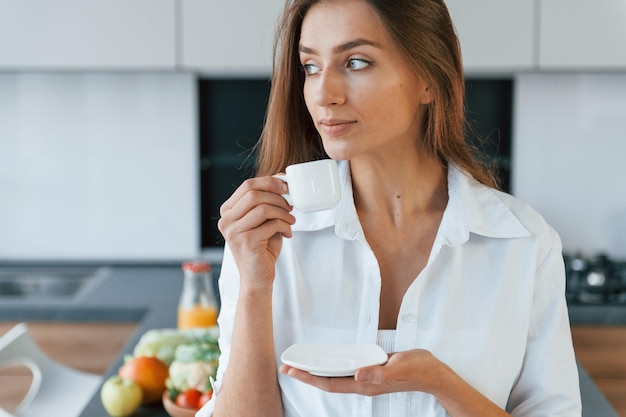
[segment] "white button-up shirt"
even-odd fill
[[[564,293],[565,277],[560,238],[540,215],[516,198],[482,185],[451,164],[448,171],[449,199],[426,266],[410,286],[404,296],[397,321],[395,347],[397,351],[420,348],[429,350],[476,389],[516,417],[568,416],[579,417],[581,413],[579,386]],[[376,343],[378,325],[381,276],[377,260],[366,239],[355,208],[348,161],[340,163],[342,198],[336,209],[314,213],[293,212],[296,218],[292,239],[285,239],[277,264],[273,298],[273,318],[276,362],[280,364],[280,354],[293,343]],[[372,417],[372,398],[360,395],[328,393],[283,375],[278,375],[285,417]],[[219,284],[222,304],[219,319],[221,356],[217,380],[217,397],[221,378],[227,372],[233,323],[238,295],[239,277],[231,252],[226,246]],[[420,392],[393,394],[391,415],[399,417],[431,417],[448,415],[434,396]],[[197,416],[210,415],[212,406],[210,402]]]

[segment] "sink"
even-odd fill
[[[75,298],[86,292],[104,278],[107,268],[101,267],[24,267],[0,267],[0,298],[39,300],[61,299],[66,300]]]

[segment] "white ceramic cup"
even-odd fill
[[[278,174],[274,176],[288,183],[289,193],[283,195],[289,204],[303,212],[308,212],[332,209],[340,201],[341,193],[338,170],[336,161],[331,159],[325,159],[291,165],[287,167],[284,174]]]

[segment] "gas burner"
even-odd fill
[[[626,303],[626,263],[613,261],[603,253],[590,259],[585,258],[579,255],[569,256],[564,256],[566,271],[566,294],[568,302],[573,303],[598,304],[605,304]]]

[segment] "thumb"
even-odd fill
[[[384,368],[381,366],[372,366],[368,367],[359,368],[355,374],[355,380],[358,382],[364,382],[372,384],[380,384],[384,382]]]

